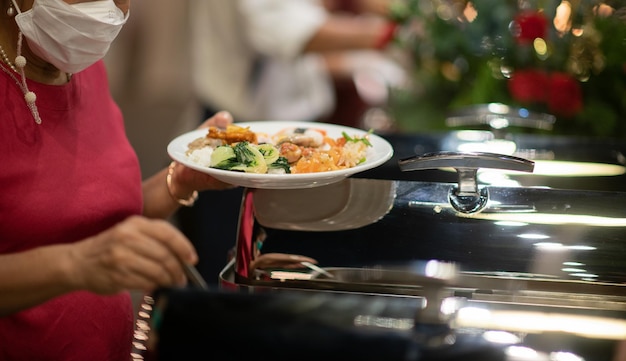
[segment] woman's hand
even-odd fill
[[[197,129],[207,128],[210,126],[214,126],[220,128],[225,128],[229,125],[233,123],[233,117],[229,112],[225,111],[220,111],[213,116],[204,121]]]
[[[179,200],[190,200],[194,198],[194,192],[198,192],[206,190],[222,190],[235,188],[236,186],[218,180],[205,173],[194,170],[174,161],[170,167],[164,169],[147,179],[143,183],[144,204],[143,211],[143,215],[153,218],[166,218],[171,216],[176,209],[182,204]],[[199,128],[205,128],[212,125],[222,127],[226,127],[233,122],[232,116],[227,112],[220,112],[204,122]]]
[[[72,245],[68,254],[68,265],[71,277],[79,289],[84,289],[100,294],[113,294],[123,290],[135,289],[149,291],[162,287],[183,286],[186,280],[182,263],[193,264],[197,263],[197,255],[192,245],[184,235],[167,221],[150,219],[138,216],[132,216],[109,229],[97,235]]]
[[[184,166],[180,164],[176,164],[172,178],[173,188],[182,194],[190,195],[193,191],[214,190],[222,190],[234,188],[236,186],[217,180],[209,175]],[[205,121],[198,129],[208,128],[210,126],[215,126],[220,128],[224,128],[233,123],[233,117],[229,112],[221,111]]]

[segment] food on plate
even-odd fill
[[[368,137],[368,133],[364,135],[350,135],[343,131],[340,137],[330,137],[325,130],[313,127],[307,128],[288,127],[273,134],[254,132],[247,127],[242,127],[232,123],[225,129],[214,127],[209,127],[206,136],[198,138],[189,143],[186,155],[191,161],[199,165],[218,169],[261,174],[312,173],[344,169],[356,166],[366,161],[368,147],[372,147]]]

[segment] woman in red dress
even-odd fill
[[[158,288],[185,285],[182,263],[195,264],[198,256],[191,244],[167,219],[181,204],[190,206],[200,190],[231,187],[176,163],[143,181],[137,157],[127,140],[121,112],[110,96],[103,57],[129,15],[129,0],[0,0],[0,158],[2,162],[0,208],[0,360],[129,360],[134,319],[129,290],[151,291]],[[208,121],[223,126],[233,119],[223,111]]]

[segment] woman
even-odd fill
[[[127,18],[130,0],[0,0],[0,157],[3,167],[0,178],[0,360],[129,360],[133,313],[128,290],[144,290],[185,285],[182,263],[195,264],[198,256],[188,240],[165,219],[181,205],[191,205],[198,190],[226,188],[230,186],[175,163],[142,183],[138,161],[125,135],[122,116],[110,96],[102,58]],[[208,121],[225,127],[233,119],[223,111]]]

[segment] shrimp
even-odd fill
[[[300,146],[309,147],[315,148],[320,147],[324,144],[325,139],[325,135],[321,132],[317,130],[313,129],[305,128],[295,128],[282,131],[277,136],[276,144],[279,145],[286,142],[292,143]]]
[[[287,159],[287,162],[291,164],[297,162],[301,158],[302,154],[302,149],[297,145],[293,143],[289,142],[284,142],[279,145],[279,154]]]

